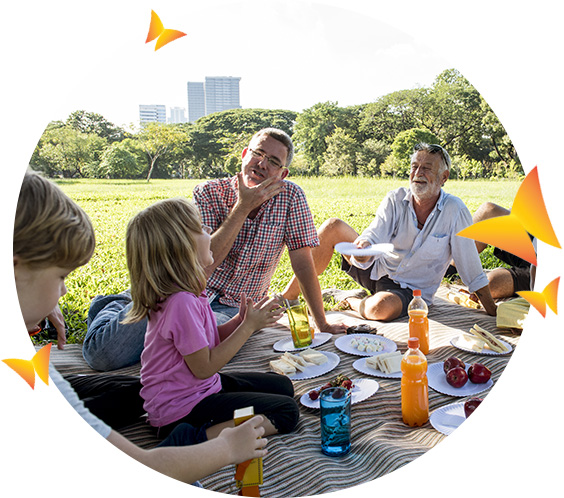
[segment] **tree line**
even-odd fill
[[[215,113],[201,118],[193,123],[171,124],[149,123],[134,131],[128,131],[113,124],[98,114],[81,110],[73,112],[65,121],[54,121],[48,125],[34,151],[30,163],[33,168],[53,177],[76,178],[211,178],[232,175],[239,170],[242,151],[256,131],[265,127],[281,128],[292,136],[297,151],[290,169],[293,175],[395,177],[404,178],[408,176],[410,155],[415,144],[420,141],[440,144],[448,150],[453,160],[451,177],[460,179],[475,178],[516,178],[524,173],[515,149],[503,126],[487,103],[472,85],[456,69],[448,69],[439,74],[431,86],[392,92],[371,103],[340,108],[337,102],[322,102],[300,112],[286,110],[236,109]]]

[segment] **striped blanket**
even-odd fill
[[[352,448],[349,454],[336,458],[323,455],[320,450],[320,430],[319,411],[301,405],[301,418],[294,433],[269,437],[268,454],[264,461],[264,482],[260,489],[263,497],[289,497],[306,496],[337,491],[378,478],[405,465],[435,446],[446,436],[434,429],[430,422],[419,428],[410,428],[401,421],[400,379],[370,377],[378,382],[379,388],[375,394],[352,407]],[[475,323],[494,333],[514,347],[517,343],[519,336],[495,327],[495,319],[481,310],[468,309],[446,300],[446,289],[441,287],[429,312],[431,351],[428,356],[429,364],[440,362],[454,354],[469,364],[478,361],[490,368],[495,383],[512,355],[486,356],[455,349],[449,342],[462,331],[467,331]],[[283,354],[274,350],[273,345],[280,339],[290,337],[285,316],[276,327],[262,330],[254,335],[224,368],[225,372],[247,370],[267,372],[269,368],[269,361]],[[320,377],[294,381],[296,399],[342,373],[353,379],[369,378],[355,370],[351,364],[360,357],[345,353],[335,346],[336,335],[317,349],[338,354],[341,361],[334,370]],[[64,351],[52,350],[52,361],[62,374],[75,373],[94,373],[83,360],[79,345],[68,345]],[[236,495],[238,491],[233,480],[234,467],[227,467],[201,480],[204,487],[214,491]],[[388,323],[368,322],[377,328],[377,333],[396,342],[400,351],[406,351],[407,331],[407,318]],[[155,431],[145,423],[140,422],[121,431],[123,435],[147,449],[158,443]],[[429,412],[465,399],[442,394],[429,388]],[[352,325],[367,322],[352,312],[328,312],[328,320]],[[139,364],[113,373],[138,374]],[[488,391],[479,394],[482,398]]]

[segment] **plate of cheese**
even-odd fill
[[[289,351],[296,351],[303,350],[309,348],[313,348],[321,345],[329,341],[332,336],[331,333],[320,332],[316,332],[313,339],[311,345],[301,348],[295,348],[293,341],[291,337],[287,338],[281,339],[274,344],[273,346],[273,350],[282,352]]]
[[[277,359],[269,361],[271,370],[277,373],[288,376],[291,380],[299,380],[312,378],[320,376],[333,370],[339,364],[340,360],[339,356],[333,352],[317,351],[309,348],[300,351],[295,354],[287,352]]]
[[[401,378],[402,374],[401,369],[401,362],[403,355],[400,351],[389,352],[356,360],[352,365],[355,370],[368,375],[387,378]]]
[[[389,339],[379,335],[357,333],[359,334],[350,334],[342,336],[335,340],[335,346],[340,350],[346,353],[361,356],[369,356],[392,352],[396,351],[397,347],[396,343]]]
[[[513,349],[510,344],[498,338],[488,331],[476,324],[466,333],[464,332],[450,341],[453,346],[462,350],[485,355],[504,355],[510,353]]]

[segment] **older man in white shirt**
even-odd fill
[[[412,156],[409,188],[402,187],[390,192],[380,205],[375,218],[368,228],[359,236],[354,229],[340,219],[333,218],[325,222],[319,229],[320,246],[314,249],[313,256],[318,274],[325,270],[332,256],[335,245],[340,242],[353,242],[359,249],[378,243],[392,243],[393,250],[377,258],[366,256],[343,256],[342,269],[372,294],[365,297],[347,297],[346,303],[366,319],[388,321],[406,315],[413,289],[421,289],[424,300],[430,305],[451,260],[455,261],[458,272],[470,292],[477,295],[488,314],[495,315],[497,309],[489,290],[487,277],[484,273],[474,241],[455,234],[473,223],[471,214],[461,199],[443,191],[442,187],[449,177],[450,158],[446,150],[438,145],[418,144]],[[290,300],[296,291],[296,284],[293,278],[282,295]]]

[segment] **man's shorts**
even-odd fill
[[[525,290],[530,290],[530,264],[526,261],[514,255],[496,247],[493,252],[496,257],[511,267],[506,269],[509,271],[512,277],[514,286],[514,292]]]
[[[341,270],[347,273],[353,280],[366,289],[373,295],[379,292],[389,292],[399,297],[402,303],[402,311],[398,317],[407,316],[407,309],[409,304],[413,298],[412,290],[408,288],[403,288],[397,283],[392,280],[387,276],[383,277],[376,281],[370,278],[373,265],[366,269],[361,269],[351,264],[343,257],[341,257]]]

